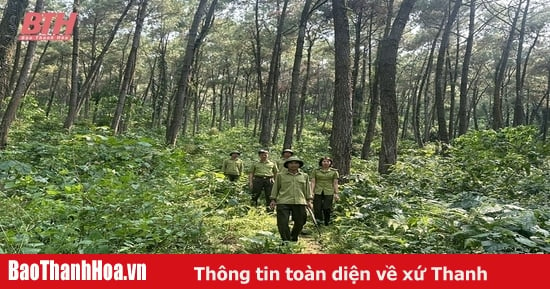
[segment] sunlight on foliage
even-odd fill
[[[400,157],[391,174],[379,176],[376,161],[352,158],[352,173],[340,187],[341,199],[335,204],[334,224],[316,229],[309,219],[299,243],[282,244],[276,228],[276,219],[261,206],[251,207],[246,175],[235,183],[227,181],[220,171],[221,162],[235,149],[240,150],[246,167],[256,159],[258,146],[250,131],[240,127],[223,131],[213,130],[186,139],[174,148],[167,148],[154,136],[142,132],[114,137],[108,128],[76,128],[70,133],[51,127],[31,133],[22,126],[13,135],[27,140],[4,150],[0,156],[0,195],[3,199],[0,208],[0,253],[389,253],[550,253],[550,149],[537,140],[535,129],[530,127],[509,128],[498,131],[473,131],[455,140],[443,155],[438,144],[428,144],[421,149],[406,143],[400,150]],[[294,148],[307,164],[303,169],[307,172],[314,168],[319,156],[329,154],[326,136],[305,130],[304,137]],[[271,158],[277,158],[282,146],[274,144]]]

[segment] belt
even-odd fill
[[[259,176],[255,175],[254,178],[263,179],[270,179],[273,177],[271,176]]]

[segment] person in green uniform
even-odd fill
[[[314,194],[313,209],[315,217],[318,221],[323,221],[327,227],[330,223],[333,206],[333,201],[337,201],[339,198],[338,182],[339,176],[338,170],[332,167],[333,163],[332,158],[325,156],[319,160],[319,167],[312,172],[311,177],[311,186]]]
[[[229,154],[230,158],[223,161],[222,167],[222,171],[229,181],[235,182],[239,179],[243,172],[243,168],[244,168],[243,162],[240,158],[241,153],[238,151],[233,151]]]
[[[281,153],[281,157],[277,162],[278,169],[281,171],[285,169],[284,166],[284,162],[290,157],[294,155],[294,151],[288,148],[285,148]]]
[[[251,206],[257,206],[259,197],[263,192],[265,201],[266,208],[268,212],[272,211],[269,207],[270,199],[269,197],[271,192],[275,176],[278,172],[278,168],[275,162],[269,160],[269,151],[262,149],[258,151],[259,160],[251,165],[249,176],[249,186],[251,190],[252,197]]]
[[[307,173],[301,171],[300,169],[305,163],[297,157],[294,156],[287,159],[283,165],[286,169],[277,174],[270,196],[271,200],[270,205],[272,209],[276,208],[277,222],[277,228],[283,242],[291,241],[293,242],[298,241],[298,237],[302,231],[307,219],[307,215],[306,206],[312,207],[313,196],[311,192],[309,177]],[[289,224],[291,215],[294,222],[291,230]]]

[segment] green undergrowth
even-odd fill
[[[297,244],[281,246],[273,215],[267,214],[262,207],[249,207],[249,191],[244,177],[237,183],[227,182],[219,171],[221,163],[233,149],[240,149],[246,167],[256,159],[259,145],[250,131],[244,128],[229,129],[223,132],[214,129],[198,135],[182,137],[176,148],[166,147],[161,141],[163,137],[147,131],[119,136],[102,127],[80,128],[67,132],[47,123],[33,128],[21,128],[13,133],[14,139],[0,155],[0,253],[455,253],[546,253],[550,251],[550,156],[549,147],[538,140],[536,130],[530,127],[511,128],[498,131],[474,131],[457,139],[444,151],[438,144],[429,144],[422,148],[404,142],[400,144],[399,161],[388,176],[380,176],[376,171],[376,160],[353,159],[352,173],[341,187],[342,198],[335,206],[334,223],[318,232],[311,222],[306,225],[306,233]],[[293,147],[305,162],[304,171],[311,172],[320,156],[327,154],[328,135],[307,131]],[[281,146],[270,147],[272,158],[278,158]]]

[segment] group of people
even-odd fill
[[[334,168],[332,159],[327,156],[320,158],[317,168],[309,174],[303,171],[304,162],[296,156],[293,150],[286,148],[281,153],[281,158],[276,161],[270,160],[268,150],[262,149],[258,150],[258,160],[252,163],[248,171],[248,183],[251,193],[251,206],[258,206],[258,200],[263,196],[267,212],[276,212],[278,231],[283,241],[296,242],[307,220],[307,210],[312,209],[316,222],[323,222],[327,227],[330,223],[333,205],[339,198],[338,182],[339,176],[338,170]],[[240,157],[241,153],[237,151],[231,151],[230,158],[223,161],[222,170],[229,181],[238,181],[240,176],[244,175],[244,165]],[[291,229],[289,225],[291,218],[294,223]]]

